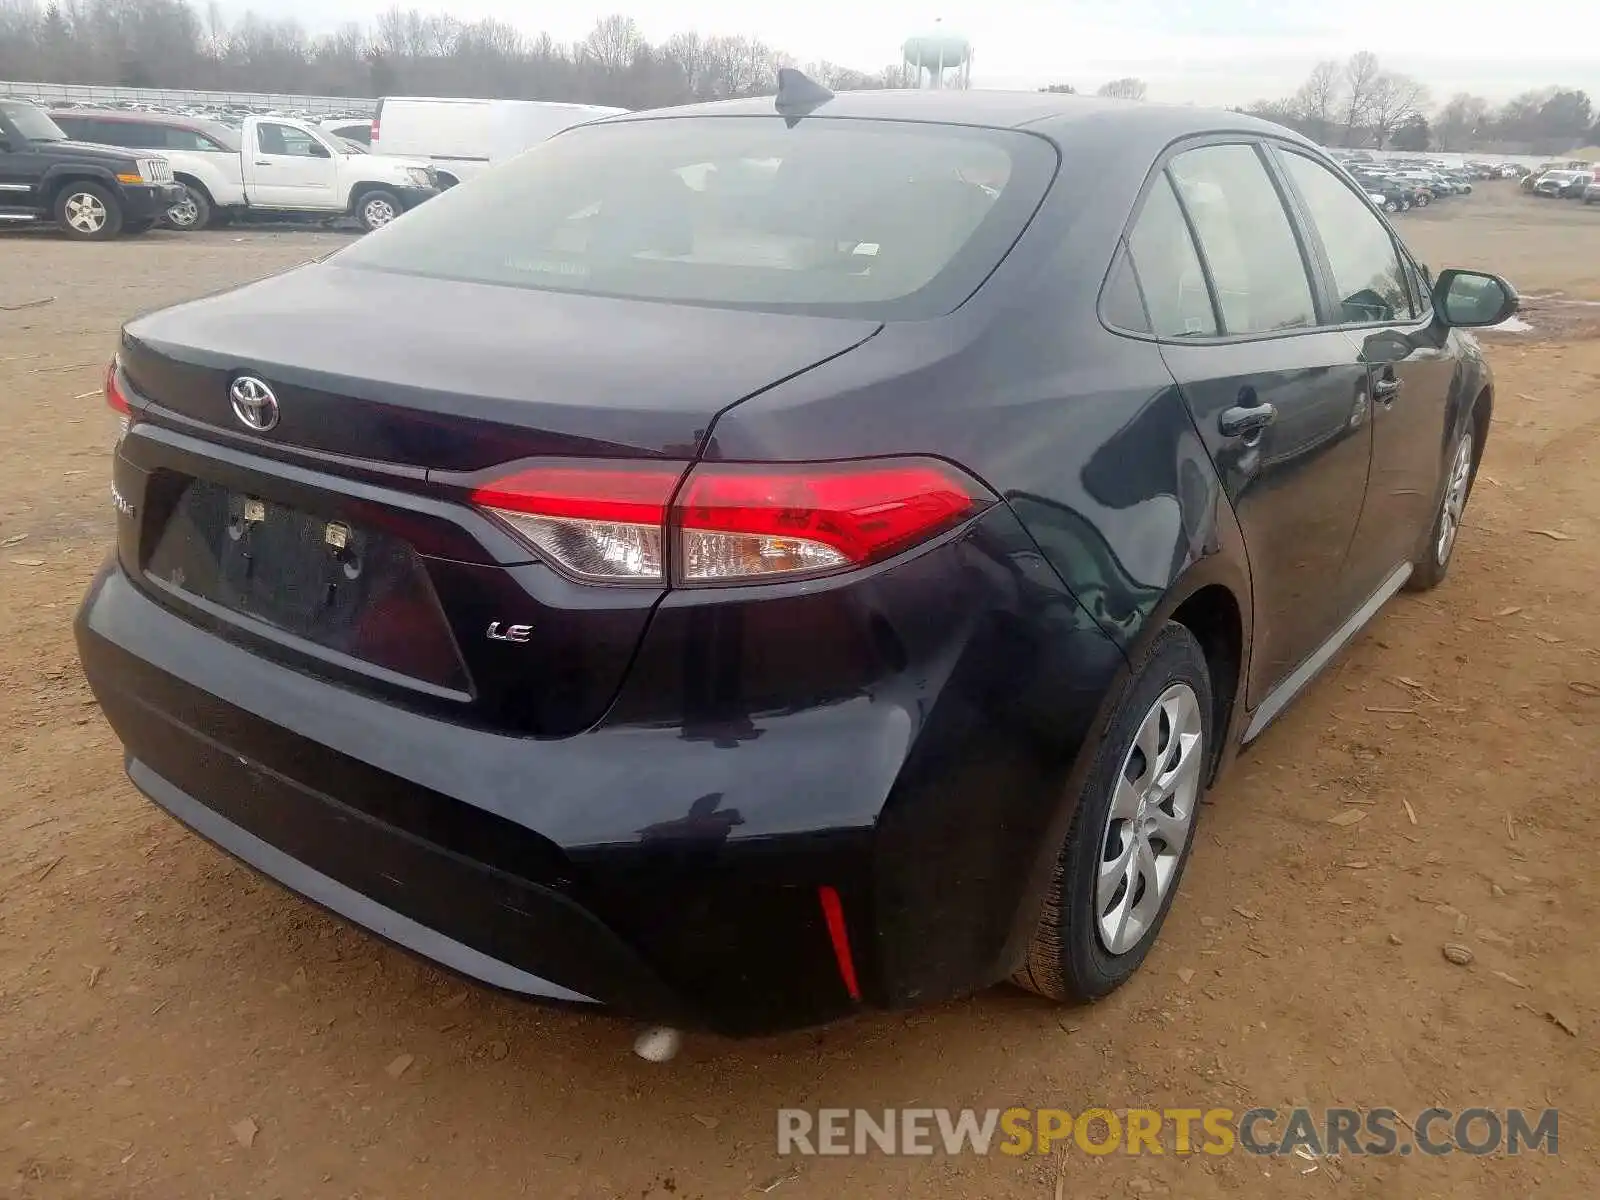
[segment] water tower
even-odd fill
[[[939,21],[934,30],[926,34],[909,38],[903,45],[904,68],[915,73],[914,87],[921,89],[969,88],[973,47],[968,39],[943,27]]]

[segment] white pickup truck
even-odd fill
[[[425,160],[364,153],[363,149],[309,123],[285,117],[248,117],[240,129],[186,115],[74,109],[53,110],[55,120],[74,140],[157,151],[170,163],[175,179],[184,185],[187,195],[167,213],[167,222],[179,229],[199,229],[238,213],[351,214],[369,231],[387,224],[406,210],[438,193],[438,179],[432,166]]]

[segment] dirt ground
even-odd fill
[[[1096,1007],[1062,1011],[1005,987],[941,1008],[745,1044],[695,1037],[667,1068],[635,1059],[626,1023],[531,1006],[463,983],[390,949],[251,874],[156,812],[123,778],[119,749],[80,678],[69,619],[111,535],[107,456],[114,429],[98,390],[119,323],[139,311],[250,279],[336,247],[339,234],[228,230],[87,246],[36,233],[0,236],[0,825],[0,1195],[23,1197],[371,1197],[712,1198],[1283,1196],[1500,1198],[1599,1196],[1600,900],[1592,829],[1600,767],[1600,322],[1572,300],[1600,301],[1600,210],[1538,201],[1494,184],[1397,222],[1429,264],[1493,267],[1531,294],[1531,333],[1486,338],[1499,380],[1494,429],[1450,580],[1434,594],[1397,599],[1214,792],[1180,899],[1143,973]],[[985,1157],[779,1159],[774,1136],[777,1107],[1285,1107],[1560,1106],[1560,1157],[1260,1159],[1248,1155]],[[1463,968],[1441,956],[1444,942],[1466,943],[1476,959]]]

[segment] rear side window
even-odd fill
[[[1165,172],[1155,182],[1128,241],[1132,261],[1149,315],[1151,331],[1158,336],[1174,338],[1215,336],[1218,331],[1212,302],[1191,234]]]
[[[1286,210],[1254,146],[1240,144],[1206,146],[1179,154],[1168,168],[1192,220],[1214,284],[1226,334],[1264,333],[1312,327],[1317,321],[1310,278]]]
[[[1053,178],[1057,154],[1047,141],[1017,131],[881,121],[808,118],[790,126],[778,116],[661,118],[602,123],[566,130],[478,180],[452,190],[336,256],[338,264],[511,286],[653,300],[888,319],[936,315],[956,308],[986,279],[1024,229]]]
[[[1322,165],[1294,152],[1280,152],[1279,158],[1303,200],[1326,253],[1340,305],[1339,322],[1356,324],[1409,320],[1415,316],[1404,267],[1388,228],[1350,188]]]
[[[1117,328],[1137,333],[1152,333],[1126,248],[1120,248],[1108,278],[1102,301],[1102,312],[1108,323]]]

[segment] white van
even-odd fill
[[[374,153],[426,158],[436,166],[441,188],[455,185],[573,125],[629,111],[625,109],[590,105],[532,101],[406,97],[381,97],[371,125],[371,146]]]

